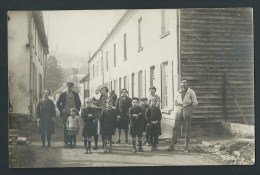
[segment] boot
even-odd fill
[[[98,146],[98,136],[95,136],[94,138],[95,144],[95,148],[94,146],[93,150],[97,150],[98,148],[97,144]]]
[[[174,146],[168,146],[170,147],[166,150],[170,152],[173,151],[174,151]]]
[[[88,149],[87,142],[88,141],[84,140],[84,146],[86,151],[85,154],[88,154]]]
[[[133,148],[132,152],[135,153],[137,152],[136,147],[136,141],[133,141],[132,144],[133,144]]]
[[[144,152],[143,148],[142,147],[142,141],[138,141],[139,145],[139,152]]]
[[[112,150],[112,140],[110,140],[109,145],[109,153],[110,153],[114,152]]]
[[[107,148],[107,144],[108,143],[104,142],[104,153],[107,153],[108,152]]]
[[[91,141],[88,141],[88,152],[91,153]]]

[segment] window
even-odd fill
[[[153,67],[150,67],[150,86],[153,86],[154,85],[155,75],[154,74],[155,70],[155,66],[151,66]]]
[[[38,58],[39,63],[40,61],[40,54],[41,56],[40,51],[40,43],[38,38],[38,47],[37,45],[38,49],[37,52]]]
[[[96,69],[97,72],[96,77],[98,77],[98,60],[97,63],[97,67],[96,65],[97,69],[96,67],[97,71]]]
[[[37,70],[35,65],[33,62],[33,98],[36,102],[37,100]]]
[[[127,49],[126,46],[127,48],[126,43],[126,34],[124,34],[124,60],[127,60]]]
[[[141,51],[142,49],[142,18],[139,18],[138,23],[138,51]]]
[[[129,85],[128,81],[128,77],[126,75],[124,78],[124,89],[125,87],[128,91],[129,90],[129,86],[128,83]]]
[[[114,66],[116,66],[116,44],[114,44]]]
[[[37,30],[35,25],[34,30],[35,34],[34,32],[35,36],[34,40],[35,46],[35,55],[37,55],[37,51],[36,53],[37,47]]]
[[[106,52],[106,71],[108,71],[108,52]]]
[[[110,81],[110,92],[113,88],[112,85],[112,81]]]
[[[142,74],[143,76],[142,71],[139,71],[138,74],[138,95],[140,99],[143,95],[142,91],[143,89],[143,85]]]
[[[131,76],[132,88],[132,99],[134,96],[135,87],[134,89],[135,86],[135,76],[134,72]]]
[[[169,29],[168,31],[169,21],[168,20],[170,19],[166,18],[166,11],[167,10],[163,9],[161,11],[161,38],[165,37],[165,36],[169,35]]]
[[[93,78],[95,78],[95,67],[94,63],[92,67],[93,73]]]
[[[119,94],[120,96],[121,88],[121,78],[119,78]]]
[[[169,91],[168,86],[168,62],[164,63],[162,65],[162,106],[163,108],[168,106],[169,105],[168,96]]]
[[[117,80],[114,80],[114,90],[117,95],[119,95],[119,92],[117,86]]]
[[[42,88],[42,76],[43,75],[39,74],[39,97],[41,100],[43,91]]]

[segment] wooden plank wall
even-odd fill
[[[226,73],[226,79],[229,83],[242,111],[247,119],[248,123],[254,123],[254,70],[253,37],[252,10],[248,8],[242,8],[236,9],[180,9],[180,46],[181,68],[181,77],[189,80],[190,87],[195,90],[199,101],[199,107],[195,109],[193,117],[198,119],[221,120],[226,120],[232,122],[244,123],[242,116],[238,109],[230,92],[225,86],[223,73]]]

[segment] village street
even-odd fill
[[[132,153],[132,145],[123,143],[119,144],[113,144],[113,153],[104,153],[101,147],[102,143],[99,141],[99,150],[92,150],[92,154],[84,154],[85,150],[83,144],[83,139],[80,134],[77,137],[77,143],[75,148],[71,149],[62,147],[64,146],[62,132],[62,126],[61,119],[57,117],[56,120],[56,124],[55,133],[52,138],[52,148],[41,148],[41,143],[39,135],[35,134],[31,135],[30,143],[26,145],[19,145],[15,144],[15,157],[20,157],[10,164],[14,167],[34,168],[39,167],[102,167],[111,166],[115,167],[130,166],[177,166],[200,165],[222,165],[221,161],[217,161],[211,158],[208,153],[202,153],[196,150],[189,152],[185,150],[182,140],[178,143],[174,152],[170,152],[166,151],[169,145],[169,139],[160,138],[159,143],[159,151],[151,151],[151,146],[143,146],[144,152]],[[195,148],[196,144],[191,144],[191,148]],[[113,136],[113,140],[116,141],[117,135]],[[120,139],[124,142],[124,136]]]
[[[101,147],[102,143],[103,142],[99,141],[99,150],[92,150],[92,154],[84,154],[85,150],[83,144],[83,139],[80,134],[77,137],[77,143],[75,148],[71,149],[63,147],[64,143],[62,141],[62,129],[61,124],[57,118],[58,122],[56,124],[56,130],[52,140],[52,148],[41,148],[41,144],[40,137],[37,135],[34,136],[32,141],[27,147],[32,150],[33,154],[33,159],[29,158],[31,162],[28,166],[32,168],[37,167],[94,167],[115,166],[119,167],[126,166],[179,166],[186,165],[184,166],[193,165],[219,165],[220,163],[210,158],[209,159],[209,155],[204,153],[188,152],[183,149],[184,145],[181,143],[176,146],[176,150],[170,153],[165,150],[168,148],[169,143],[166,142],[166,139],[161,139],[159,146],[159,151],[151,151],[149,146],[143,146],[145,152],[132,153],[132,145],[123,143],[119,144],[113,144],[113,153],[103,153],[103,149]],[[117,139],[115,135],[113,138],[114,142]],[[124,141],[124,137],[122,137],[122,141]]]
[[[193,165],[219,165],[219,163],[209,158],[208,158],[207,154],[190,153],[178,150],[172,153],[167,153],[165,144],[159,147],[161,150],[157,152],[150,151],[150,147],[144,147],[145,152],[141,153],[131,153],[132,149],[131,145],[122,144],[118,145],[114,145],[113,153],[103,153],[103,149],[95,150],[90,154],[84,154],[84,150],[83,145],[81,141],[76,148],[72,149],[63,148],[63,142],[58,142],[54,143],[52,148],[40,148],[40,143],[33,143],[31,147],[35,152],[36,161],[31,165],[32,169],[34,167],[97,167],[114,166],[118,167],[127,166],[179,166],[186,165],[184,166]]]

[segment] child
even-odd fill
[[[141,152],[143,152],[142,143],[142,136],[143,132],[144,118],[142,115],[142,109],[139,105],[139,99],[135,97],[133,98],[132,99],[132,107],[129,108],[129,112],[130,126],[130,133],[132,137],[133,151],[134,154],[137,150],[136,149],[136,136],[138,136],[139,150]]]
[[[94,93],[92,95],[92,103],[97,106],[98,106],[100,99],[101,96],[100,89],[98,86],[94,91]]]
[[[92,100],[90,98],[86,98],[85,103],[86,101],[86,107],[83,107],[81,110],[81,116],[84,122],[84,127],[82,133],[83,138],[84,136],[84,145],[86,150],[85,154],[91,153],[91,142],[92,137],[97,135],[97,123],[98,121],[97,116],[97,112],[98,108],[96,108],[93,104]]]
[[[148,100],[146,97],[144,97],[140,99],[140,103],[142,110],[142,116],[145,120],[144,122],[143,131],[146,132],[146,141],[143,143],[146,143],[148,147],[149,145],[150,147],[150,137],[147,131],[147,120],[145,118],[145,113],[148,107],[149,107]]]
[[[117,113],[116,109],[114,109],[112,105],[112,101],[111,100],[107,100],[106,102],[107,108],[105,109],[101,112],[100,123],[100,133],[104,139],[104,153],[106,153],[109,151],[111,154],[112,152],[112,135],[116,134],[115,133],[115,130],[117,117]],[[107,142],[109,142],[109,150],[107,147]]]
[[[156,106],[157,102],[157,100],[158,99],[155,98],[151,99],[151,106],[148,108],[147,108],[145,116],[148,123],[147,124],[147,131],[150,136],[150,141],[152,145],[151,150],[154,151],[158,151],[157,145],[158,143],[158,138],[160,134],[161,136],[161,128],[160,123],[162,116],[160,109]]]
[[[70,144],[70,148],[75,147],[76,143],[76,136],[79,132],[80,126],[78,114],[78,110],[76,108],[72,108],[71,111],[71,116],[68,117],[66,125],[68,132],[69,140]],[[73,140],[73,144],[72,146],[72,142]]]

